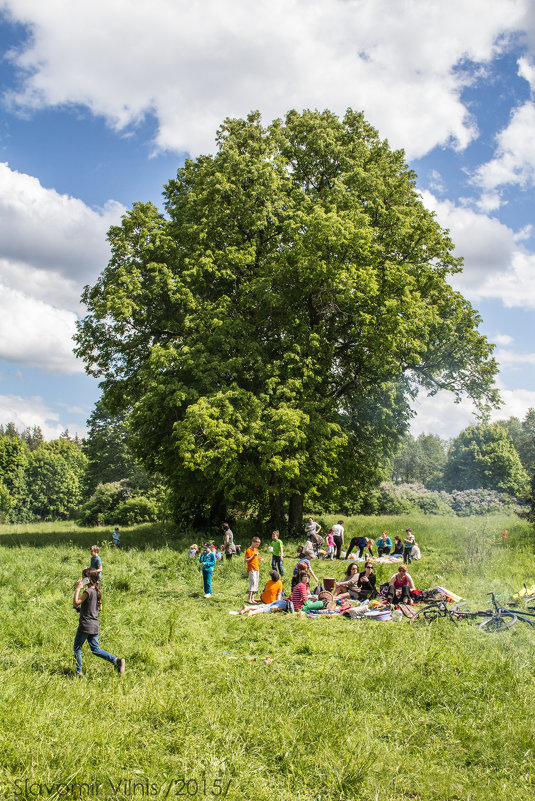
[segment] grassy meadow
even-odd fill
[[[212,599],[204,599],[199,568],[184,555],[192,538],[167,525],[123,529],[121,551],[111,549],[111,529],[81,529],[69,523],[0,527],[0,798],[43,799],[219,798],[261,801],[491,801],[535,797],[535,629],[519,622],[512,630],[487,636],[473,625],[442,620],[429,627],[411,626],[406,618],[399,622],[354,621],[342,618],[312,620],[295,615],[271,614],[248,619],[227,614],[246,599],[247,581],[242,558],[216,566]],[[441,518],[439,517],[350,518],[346,523],[346,539],[360,531],[376,539],[383,527],[393,536],[411,525],[424,556],[410,571],[419,589],[441,584],[465,597],[471,608],[488,608],[487,591],[507,592],[535,582],[534,534],[529,524],[514,517]],[[84,677],[75,676],[72,645],[79,618],[71,607],[74,587],[94,542],[101,544],[104,608],[100,617],[100,646],[127,660],[123,678],[84,646]],[[348,562],[315,562],[316,575],[341,577]],[[287,544],[285,588],[289,588],[295,548]],[[379,583],[396,572],[391,565],[376,566]],[[261,586],[266,579],[271,559],[264,542]]]

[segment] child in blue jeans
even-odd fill
[[[76,664],[76,671],[78,675],[82,676],[82,658],[81,653],[83,644],[87,640],[92,653],[97,656],[111,663],[119,674],[125,674],[125,658],[119,658],[100,648],[99,643],[99,626],[98,615],[102,608],[101,591],[99,584],[99,574],[97,570],[87,567],[83,572],[83,577],[77,582],[74,595],[73,604],[74,608],[80,612],[80,619],[74,642],[74,652]]]
[[[211,597],[212,593],[211,583],[213,571],[217,561],[215,553],[211,550],[211,544],[208,542],[204,544],[204,550],[199,559],[202,567],[202,571],[204,590],[204,597],[207,598]]]

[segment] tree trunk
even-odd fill
[[[284,531],[284,514],[282,500],[279,494],[269,492],[270,518],[270,525],[273,531],[274,530]]]
[[[295,494],[291,496],[289,504],[289,532],[292,534],[297,533],[301,533],[302,529],[303,515],[303,496]]]
[[[227,506],[225,500],[224,494],[218,491],[210,508],[209,516],[210,524],[212,525],[220,527],[222,523],[226,521],[227,513]]]

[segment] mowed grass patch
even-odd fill
[[[428,627],[335,618],[315,620],[277,613],[247,619],[227,614],[245,601],[248,584],[242,559],[216,566],[213,598],[204,600],[198,565],[184,555],[192,536],[161,525],[124,530],[122,550],[111,549],[108,531],[44,526],[0,528],[0,650],[2,722],[0,733],[1,792],[5,798],[57,797],[57,783],[101,782],[99,792],[80,790],[86,798],[217,797],[221,788],[229,799],[430,800],[511,799],[530,794],[533,768],[533,735],[535,630],[519,624],[508,632],[488,636],[469,624],[454,625],[445,620]],[[418,588],[442,584],[464,596],[473,608],[488,606],[487,591],[510,592],[535,579],[532,529],[518,518],[352,518],[346,521],[346,540],[361,532],[376,539],[384,527],[392,536],[412,526],[424,559],[410,567]],[[71,648],[78,619],[71,606],[74,583],[89,560],[89,545],[100,541],[104,567],[100,641],[103,648],[127,659],[127,674],[122,678],[84,646],[84,678],[75,677]],[[348,563],[314,562],[317,575],[341,577]],[[285,588],[295,563],[293,542],[287,544]],[[268,577],[269,555],[264,541],[261,584]],[[377,567],[379,581],[387,580],[395,570],[389,565]]]

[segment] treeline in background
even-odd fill
[[[166,519],[170,516],[169,494],[160,476],[150,474],[134,460],[128,445],[128,427],[122,419],[107,415],[98,404],[88,422],[88,436],[82,440],[66,431],[57,439],[46,441],[38,425],[19,432],[14,424],[0,425],[0,521],[10,523],[73,519],[83,525],[117,524],[129,525]],[[535,410],[530,409],[523,420],[514,417],[495,423],[469,426],[456,438],[446,441],[433,434],[405,435],[396,455],[385,468],[382,482],[342,509],[320,510],[310,507],[310,511],[341,511],[347,514],[401,514],[419,511],[429,514],[451,514],[463,516],[513,510],[530,514],[533,509],[535,466]]]

